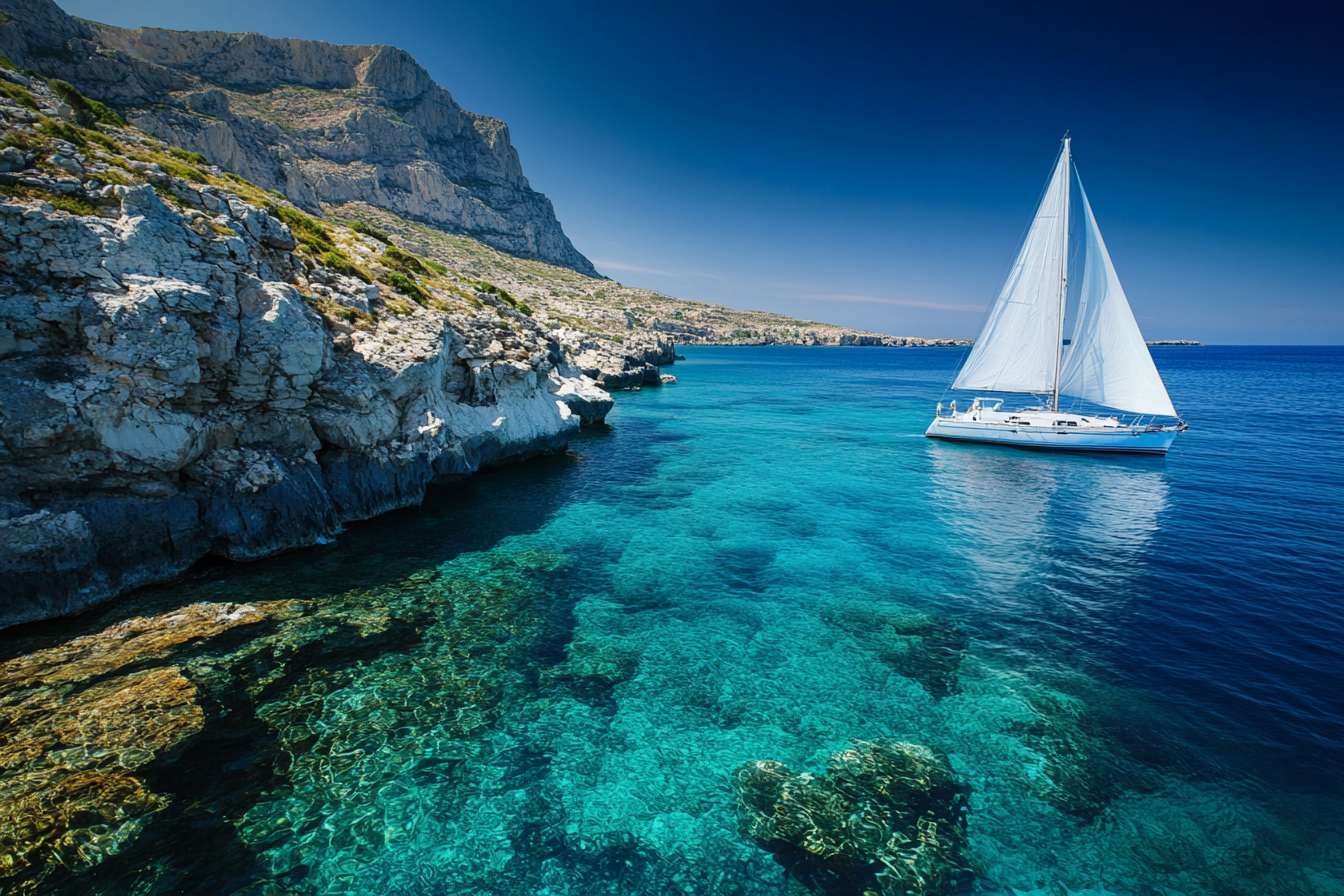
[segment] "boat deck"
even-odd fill
[[[965,412],[939,413],[926,431],[927,437],[956,441],[984,442],[1031,449],[1144,454],[1165,454],[1181,427],[1152,424],[1126,424],[1115,418],[1050,411],[1039,407],[1009,412],[977,403]]]

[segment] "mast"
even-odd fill
[[[1061,254],[1061,266],[1059,292],[1058,330],[1055,342],[1056,351],[1052,411],[1058,412],[1060,379],[1062,360],[1062,341],[1067,293],[1068,237],[1069,198],[1069,174],[1071,166],[1071,158],[1070,139],[1066,134],[1063,141],[1063,151],[1065,158],[1065,178],[1063,228],[1063,250]]]

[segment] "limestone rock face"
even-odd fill
[[[338,46],[316,41],[270,38],[259,35],[118,28],[69,18],[50,0],[4,0],[14,24],[0,30],[0,49],[13,61],[75,84],[89,96],[115,105],[134,124],[269,189],[276,189],[312,213],[323,203],[366,202],[433,225],[469,235],[517,255],[548,261],[595,277],[596,271],[564,234],[548,198],[530,188],[504,122],[464,110],[404,50],[383,46]]]
[[[605,389],[616,390],[639,389],[646,385],[656,386],[662,382],[658,367],[674,363],[675,344],[656,337],[644,339],[633,337],[617,345],[606,341],[586,340],[579,345],[583,349],[576,359],[576,363],[584,375]]]
[[[246,560],[314,543],[337,532],[342,523],[420,502],[433,479],[470,473],[485,464],[560,449],[584,422],[601,422],[612,399],[578,368],[547,327],[496,294],[469,291],[473,282],[372,238],[306,217],[279,198],[200,167],[181,169],[209,184],[173,177],[134,156],[172,160],[165,147],[134,128],[70,131],[87,146],[64,145],[17,105],[0,104],[0,137],[42,150],[22,157],[63,154],[89,174],[69,187],[56,164],[0,174],[10,193],[0,199],[0,582],[0,627],[80,611],[130,588],[176,575],[206,554]],[[59,99],[34,80],[31,97],[44,114],[56,113]],[[425,276],[415,281],[385,265],[415,265]],[[285,216],[307,232],[302,254]]]

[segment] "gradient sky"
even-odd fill
[[[1343,3],[930,2],[910,3],[538,2],[310,0],[231,0],[230,4],[153,0],[64,0],[70,13],[115,25],[256,32],[345,43],[389,43],[409,50],[466,109],[505,119],[533,187],[549,195],[570,238],[608,277],[670,294],[904,335],[972,337],[1009,264],[1066,128],[1097,219],[1146,337],[1226,343],[1344,343],[1344,7]]]

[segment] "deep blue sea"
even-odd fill
[[[139,594],[96,616],[29,629],[33,647],[193,602],[304,601],[306,616],[252,636],[239,629],[173,661],[208,695],[205,731],[141,777],[171,803],[94,868],[49,878],[50,892],[242,894],[548,894],[791,894],[852,892],[800,880],[740,831],[730,776],[743,762],[771,759],[814,774],[851,741],[893,737],[941,750],[968,791],[966,831],[973,873],[959,891],[1044,896],[1284,896],[1344,894],[1344,441],[1328,420],[1344,402],[1344,348],[1153,348],[1154,358],[1189,428],[1165,458],[1060,455],[930,441],[922,434],[963,355],[962,349],[685,348],[675,384],[618,396],[608,427],[586,430],[564,454],[491,471],[436,489],[427,504],[350,527],[335,544],[248,565],[224,566]]]

